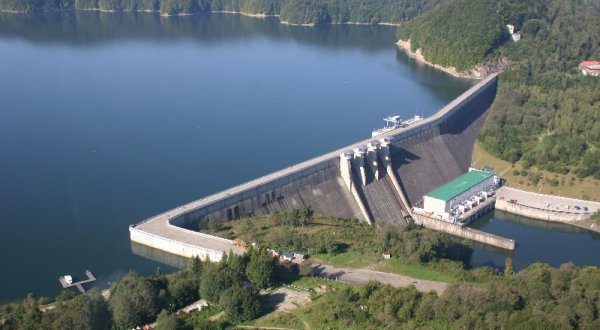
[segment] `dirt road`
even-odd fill
[[[410,285],[414,285],[419,292],[427,292],[434,291],[441,295],[446,289],[449,283],[418,279],[402,275],[387,273],[365,269],[336,268],[334,267],[322,264],[315,264],[313,267],[313,275],[341,281],[353,284],[364,284],[371,280],[377,281],[385,284],[389,284],[395,287],[407,287]]]

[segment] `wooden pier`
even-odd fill
[[[90,270],[85,270],[85,274],[87,277],[87,279],[69,284],[63,276],[59,277],[59,281],[64,289],[66,289],[72,287],[76,287],[81,293],[85,294],[86,291],[83,285],[87,283],[90,283],[96,280],[96,279]]]

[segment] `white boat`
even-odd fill
[[[380,135],[398,128],[402,128],[423,120],[422,116],[417,115],[407,120],[402,121],[400,116],[396,115],[392,115],[385,118],[386,126],[382,128],[376,129],[372,131],[372,137]]]
[[[65,282],[69,285],[71,285],[73,283],[73,279],[71,275],[65,275],[64,278]]]

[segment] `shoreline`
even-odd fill
[[[476,68],[470,71],[464,72],[456,70],[454,67],[446,67],[436,64],[430,62],[425,59],[421,52],[420,48],[413,52],[411,48],[411,44],[410,40],[400,40],[396,44],[400,49],[404,50],[409,57],[413,58],[419,62],[435,68],[439,70],[443,71],[453,76],[458,78],[479,79],[479,80],[484,78],[484,75]]]
[[[160,10],[150,10],[146,9],[142,10],[119,10],[95,8],[74,8],[72,9],[55,10],[51,12],[66,11],[97,11],[105,13],[130,12],[158,13],[162,17],[190,16],[205,13],[228,14],[235,14],[255,18],[260,18],[262,19],[271,17],[280,18],[280,14],[275,14],[253,13],[240,11],[222,10],[218,10],[203,12],[195,12],[191,13],[187,12],[183,12],[174,14],[160,13]],[[374,26],[378,25],[396,27],[400,26],[400,23],[383,22],[373,23],[349,22],[343,22],[313,23],[291,23],[285,20],[278,20],[281,25],[294,26],[313,27],[323,25],[359,25]],[[19,14],[28,14],[33,12],[0,9],[0,13]],[[43,11],[47,13],[51,11]]]

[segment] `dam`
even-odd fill
[[[370,138],[267,175],[212,195],[191,202],[145,220],[129,228],[131,241],[173,254],[186,257],[198,256],[203,259],[219,260],[224,252],[232,251],[241,255],[243,251],[228,240],[196,232],[197,223],[205,219],[221,222],[237,219],[266,215],[276,210],[281,211],[309,205],[318,214],[359,219],[375,225],[404,224],[412,207],[422,203],[422,196],[436,187],[466,172],[470,166],[472,149],[487,112],[496,95],[497,75],[493,74],[481,81],[433,115],[408,127],[397,128],[383,135]],[[434,229],[447,231],[459,236],[508,249],[514,249],[514,241],[475,230],[461,231],[438,227]]]

